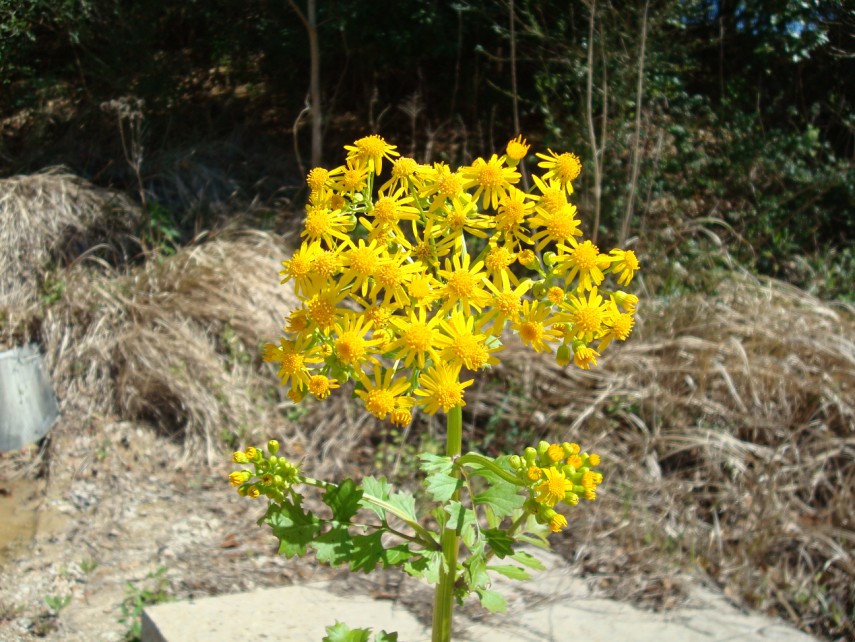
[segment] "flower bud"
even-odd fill
[[[534,465],[537,455],[537,451],[532,447],[527,447],[524,451],[524,457],[526,466],[530,466]]]
[[[518,455],[511,455],[509,458],[509,464],[513,469],[518,470],[523,467],[523,462],[522,458]]]
[[[279,443],[277,440],[271,439],[267,445],[268,452],[272,455],[274,455],[278,452],[279,448]]]
[[[566,344],[561,344],[558,348],[556,355],[556,362],[558,365],[563,367],[569,365],[572,359],[572,353],[570,349]]]

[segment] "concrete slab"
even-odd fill
[[[556,642],[578,637],[589,642],[816,642],[815,638],[795,629],[781,621],[737,609],[720,594],[698,587],[691,593],[690,606],[659,613],[641,610],[627,604],[593,596],[583,581],[570,575],[556,556],[538,550],[548,569],[529,582],[517,582],[498,577],[493,587],[504,595],[508,603],[508,614],[479,613],[473,620],[461,608],[455,614],[456,639],[462,642]],[[393,602],[360,596],[341,596],[330,592],[327,583],[317,583],[148,607],[143,614],[142,642],[225,642],[237,639],[249,639],[273,642],[319,642],[325,634],[325,627],[341,620],[351,628],[368,627],[375,631],[398,631],[401,642],[430,642],[430,631],[421,625],[412,614]]]
[[[381,630],[398,631],[400,641],[430,639],[414,616],[403,608],[388,600],[382,601],[356,595],[345,599],[328,591],[326,582],[280,588],[259,590],[248,593],[220,596],[184,602],[164,603],[145,609],[142,618],[141,642],[227,642],[235,640],[255,640],[271,642],[319,642],[324,636],[326,627],[340,621],[353,628],[370,627],[375,633]]]

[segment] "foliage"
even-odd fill
[[[147,574],[142,585],[128,582],[125,589],[126,596],[120,607],[122,615],[119,622],[130,628],[124,639],[128,642],[134,642],[140,640],[141,628],[141,618],[143,610],[148,606],[169,601],[173,598],[168,594],[168,581],[166,577],[167,567],[163,566]]]

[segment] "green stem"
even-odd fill
[[[468,465],[476,465],[490,470],[503,479],[508,482],[518,486],[527,486],[529,484],[501,468],[491,459],[477,453],[469,453],[457,459],[454,464],[457,467]],[[472,474],[478,474],[477,470]]]
[[[452,620],[454,601],[454,590],[457,572],[458,543],[458,532],[446,524],[442,529],[441,540],[443,563],[440,568],[439,581],[435,590],[432,632],[432,642],[451,642]],[[462,450],[462,406],[456,406],[447,413],[447,432],[446,455],[453,459],[459,456]],[[459,501],[459,489],[452,496],[451,501]],[[459,469],[455,469],[454,473],[459,474]]]

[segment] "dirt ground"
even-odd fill
[[[399,601],[426,623],[430,621],[431,588],[396,571],[358,575],[316,564],[310,559],[285,559],[276,553],[276,541],[268,529],[255,524],[265,505],[238,496],[228,484],[227,475],[233,468],[224,452],[223,463],[209,467],[203,456],[188,456],[181,447],[143,426],[126,423],[96,422],[84,433],[61,420],[51,432],[47,458],[34,449],[6,454],[0,462],[0,542],[5,543],[0,573],[0,642],[41,639],[74,642],[117,642],[136,639],[130,627],[138,619],[141,601],[158,601],[158,594],[178,600],[312,581],[333,580],[333,591],[357,591],[379,598]],[[681,587],[675,584],[668,606],[677,605]]]
[[[0,574],[0,641],[41,639],[76,641],[117,641],[127,639],[134,613],[134,598],[145,599],[161,590],[175,600],[337,576],[341,573],[300,560],[288,560],[276,554],[276,543],[269,531],[254,525],[265,506],[239,497],[227,484],[228,462],[211,469],[203,458],[182,457],[182,448],[145,428],[125,423],[109,424],[83,435],[61,422],[51,433],[50,460],[43,462],[38,478],[34,464],[27,468],[26,460],[36,461],[34,453],[9,453],[0,464],[4,492],[0,509],[1,528],[7,541]],[[47,602],[59,607],[67,597],[67,604],[57,612]]]

